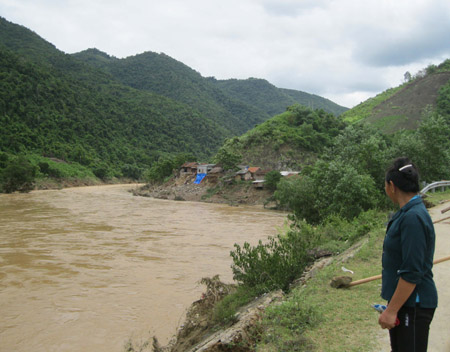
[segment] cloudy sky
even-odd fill
[[[450,1],[446,0],[126,0],[0,0],[0,16],[31,29],[66,53],[73,53],[94,47],[119,58],[135,55],[147,51],[162,52],[200,72],[204,76],[214,76],[218,79],[255,77],[266,79],[277,87],[295,89],[323,96],[350,108],[362,101],[402,82],[406,71],[414,74],[430,64],[438,64],[450,57]]]

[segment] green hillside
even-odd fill
[[[288,106],[298,104],[320,108],[338,115],[347,109],[321,97],[302,92],[277,88],[265,80],[252,78],[247,80],[217,80],[211,77],[204,78],[199,73],[180,62],[164,54],[148,52],[123,59],[116,59],[96,49],[89,49],[73,55],[76,58],[108,72],[122,83],[137,89],[144,90],[168,97],[188,105],[206,116],[223,125],[235,135],[241,134],[273,116],[284,112]]]
[[[258,166],[267,169],[293,169],[300,170],[306,165],[314,162],[319,154],[326,148],[330,146],[333,140],[346,125],[341,119],[323,110],[312,110],[298,104],[288,108],[287,111],[259,125],[241,136],[228,139],[217,155],[235,155],[240,156],[243,164]]]
[[[444,92],[450,81],[450,60],[447,60],[437,66],[432,65],[421,71],[407,82],[397,87],[389,89],[362,103],[342,114],[342,118],[349,123],[362,122],[370,124],[378,128],[386,133],[392,133],[402,129],[412,130],[417,128],[426,109],[438,107],[438,102],[447,100],[448,96]]]
[[[160,155],[190,152],[201,158],[208,158],[231,132],[187,106],[166,97],[139,90],[123,85],[106,72],[96,69],[62,53],[27,29],[0,19],[0,122],[0,151],[12,157],[21,153],[43,155],[81,164],[95,170],[106,169],[102,176],[132,176],[123,171],[132,167],[143,169],[149,167]]]
[[[164,54],[148,52],[123,59],[114,59],[95,49],[91,49],[73,55],[76,58],[106,71],[123,84],[137,89],[154,93],[167,97],[189,106],[193,109],[222,125],[234,135],[242,134],[249,129],[271,117],[268,113],[261,109],[255,104],[244,103],[231,97],[205,79],[197,72],[180,62]]]
[[[210,78],[211,81],[236,99],[249,104],[255,104],[272,116],[282,113],[287,107],[295,104],[299,104],[314,109],[322,109],[337,116],[348,110],[348,109],[319,96],[299,91],[287,89],[278,88],[263,79],[251,78],[244,80],[231,79],[227,80],[218,80]]]

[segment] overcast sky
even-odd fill
[[[413,74],[431,64],[438,64],[450,57],[450,1],[446,0],[126,0],[0,0],[0,16],[31,29],[65,53],[73,53],[94,47],[119,58],[135,55],[147,51],[162,52],[198,71],[204,77],[213,76],[219,79],[256,77],[266,79],[277,87],[295,89],[323,96],[344,106],[351,107],[387,89],[402,83],[406,70]]]

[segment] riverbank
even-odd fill
[[[64,178],[60,179],[54,178],[44,178],[40,179],[36,179],[34,185],[34,190],[56,190],[75,187],[97,186],[106,185],[132,184],[136,184],[136,180],[124,179],[113,179],[104,181],[97,178]],[[140,186],[144,185],[141,182]]]
[[[275,204],[270,200],[274,192],[264,189],[258,189],[254,187],[251,181],[241,181],[226,183],[222,181],[205,179],[199,184],[194,184],[195,176],[183,176],[181,177],[173,178],[162,184],[153,185],[147,184],[133,191],[133,195],[163,199],[185,201],[191,201],[234,205],[254,205],[270,207]]]

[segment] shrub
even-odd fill
[[[418,129],[411,133],[406,133],[398,134],[394,144],[390,151],[392,159],[399,156],[407,156],[418,166],[421,179],[427,182],[431,182],[450,178],[450,126],[447,120],[443,117],[431,111],[427,111]]]
[[[9,161],[6,167],[3,171],[1,175],[2,188],[4,192],[9,193],[16,191],[27,192],[33,189],[34,183],[37,171],[37,167],[31,164],[27,158],[21,156],[16,158]]]
[[[291,210],[298,219],[304,219],[309,222],[316,224],[321,222],[331,215],[335,214],[347,219],[351,219],[357,216],[363,211],[370,209],[378,203],[380,193],[376,191],[376,188],[373,180],[369,175],[360,173],[350,165],[338,160],[329,162],[319,160],[306,174],[299,178],[294,178],[286,181],[282,180],[279,184],[275,196],[282,206],[286,207]]]
[[[274,237],[269,237],[268,243],[264,243],[260,240],[257,246],[252,246],[246,241],[242,247],[237,244],[234,245],[235,249],[230,254],[233,259],[232,269],[233,273],[233,277],[237,282],[250,287],[257,287],[260,292],[267,292],[276,289],[288,290],[290,283],[301,274],[306,266],[312,259],[308,252],[311,249],[318,243],[318,238],[315,238],[315,233],[312,227],[304,222],[300,222],[295,230],[290,230],[284,235],[278,235]]]
[[[162,182],[168,177],[172,175],[173,171],[178,168],[184,163],[189,160],[193,160],[193,156],[191,154],[184,153],[174,156],[170,156],[160,157],[156,162],[152,164],[151,168],[145,171],[143,176],[146,181],[151,182]]]
[[[274,191],[277,189],[277,185],[281,178],[282,177],[279,171],[273,170],[271,171],[269,171],[265,176],[265,187],[270,190],[273,191]]]
[[[238,153],[231,151],[231,148],[223,147],[218,151],[214,159],[214,162],[221,165],[224,170],[234,170],[238,169],[237,166],[241,161],[242,159],[242,155]]]

